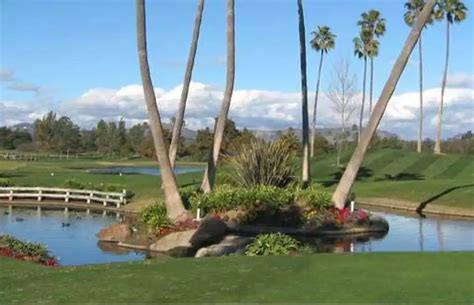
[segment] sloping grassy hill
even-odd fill
[[[357,197],[370,197],[398,199],[416,202],[430,201],[430,205],[439,204],[467,208],[474,208],[474,157],[463,155],[436,155],[429,153],[418,153],[401,150],[384,149],[368,153],[361,168],[354,190]],[[341,174],[336,167],[336,157],[332,155],[316,159],[312,163],[313,177],[317,182],[334,189]],[[351,154],[347,154],[342,157],[344,163],[349,160]]]

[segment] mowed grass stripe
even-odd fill
[[[461,156],[459,157],[458,157],[456,161],[451,164],[448,168],[433,178],[438,179],[452,179],[454,178],[463,171],[465,167],[469,166],[469,159]]]
[[[419,160],[420,156],[419,157],[416,153],[406,152],[402,156],[391,163],[383,169],[379,171],[376,171],[376,175],[380,177],[380,176],[384,177],[386,175],[390,175],[394,176],[400,173],[405,169],[407,164],[411,164]]]
[[[380,171],[384,169],[388,166],[393,162],[398,160],[399,157],[403,156],[404,152],[399,150],[392,150],[388,151],[382,151],[382,153],[377,155],[377,157],[370,161],[369,159],[365,166],[371,169],[375,172],[376,171]]]
[[[433,154],[431,155],[420,155],[420,157],[416,161],[412,163],[402,171],[403,173],[418,174],[423,174],[424,171],[433,164],[439,159],[439,156]]]

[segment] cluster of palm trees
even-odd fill
[[[336,207],[344,206],[370,140],[375,132],[402,72],[416,43],[419,42],[421,55],[421,31],[425,25],[433,20],[433,16],[441,16],[440,11],[434,9],[436,3],[447,17],[449,40],[449,24],[454,21],[459,22],[465,18],[465,7],[457,0],[430,0],[426,3],[422,0],[412,0],[407,7],[406,22],[413,25],[411,32],[376,105],[372,108],[373,84],[373,59],[377,56],[379,44],[378,38],[385,33],[385,21],[378,11],[371,10],[362,14],[362,18],[358,23],[361,29],[359,37],[354,40],[355,54],[364,61],[364,80],[359,131],[359,143],[333,197]],[[136,0],[137,40],[137,47],[143,87],[155,149],[161,172],[161,176],[168,216],[175,221],[189,217],[181,199],[173,170],[175,165],[178,142],[183,124],[186,105],[198,43],[205,0],[198,1],[191,46],[184,78],[182,92],[175,123],[173,129],[172,141],[169,150],[164,139],[163,128],[151,78],[147,55],[145,0]],[[320,54],[314,106],[311,139],[310,134],[308,107],[305,26],[304,19],[303,0],[297,0],[301,78],[303,139],[303,153],[302,180],[303,184],[310,184],[310,157],[313,153],[319,90],[324,54],[335,47],[335,36],[327,26],[319,26],[316,31],[312,32],[311,47]],[[235,31],[234,0],[227,0],[227,73],[225,89],[221,108],[214,129],[214,137],[201,187],[204,192],[210,192],[214,185],[218,160],[224,133],[224,129],[232,98],[235,74]],[[365,87],[368,58],[370,62],[369,110],[370,118],[366,128],[362,129],[365,98]],[[446,80],[446,71],[444,72],[442,96]],[[441,117],[443,98],[442,97],[440,111]]]
[[[459,0],[438,0],[427,20],[426,26],[432,24],[436,21],[446,20],[446,57],[441,89],[441,95],[438,116],[437,135],[434,149],[434,153],[439,154],[441,153],[441,144],[442,122],[444,103],[444,95],[446,84],[448,68],[450,40],[450,26],[454,23],[461,23],[466,17],[467,7]],[[422,39],[421,34],[418,41],[419,55],[419,96],[420,100],[419,129],[418,136],[417,151],[421,153],[423,137],[423,62]],[[407,25],[413,26],[423,8],[426,4],[424,0],[411,0],[405,4],[406,12],[404,16],[404,19]]]

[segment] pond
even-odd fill
[[[149,167],[142,166],[132,167],[121,166],[117,167],[111,167],[95,169],[90,169],[86,171],[90,173],[105,174],[140,174],[158,176],[160,175],[160,171],[159,167],[155,167],[147,166]],[[198,172],[202,172],[204,169],[200,167],[184,166],[180,166],[175,168],[175,173],[178,174]]]
[[[34,210],[13,209],[13,213],[7,215],[8,210],[0,206],[0,234],[9,234],[21,239],[43,243],[47,245],[53,255],[59,256],[61,265],[75,265],[140,260],[144,259],[148,254],[114,247],[106,243],[99,244],[95,235],[100,229],[116,222],[116,217],[70,212],[67,216],[64,212],[54,211],[42,211],[40,215]],[[414,215],[405,215],[388,212],[375,212],[386,218],[390,225],[390,230],[387,235],[369,238],[322,239],[310,238],[304,239],[320,252],[378,252],[401,251],[474,251],[474,221],[443,218],[439,217],[421,218]],[[69,226],[62,225],[69,222]]]

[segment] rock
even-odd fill
[[[121,242],[131,237],[132,233],[132,231],[128,225],[124,224],[113,224],[103,229],[96,235],[100,241],[115,242]]]
[[[200,257],[221,256],[228,255],[234,253],[239,254],[243,254],[246,246],[250,243],[252,239],[248,237],[237,236],[235,235],[229,235],[224,238],[220,243],[199,249],[195,255],[196,258]]]
[[[171,233],[161,238],[152,244],[151,244],[149,249],[153,251],[162,252],[168,252],[172,251],[186,252],[192,250],[193,246],[190,241],[193,236],[197,231],[197,229],[192,229],[194,230],[190,230],[184,231]]]
[[[371,231],[382,232],[388,232],[389,230],[389,225],[386,219],[380,216],[376,215],[370,215],[369,219],[370,221],[370,227]]]
[[[224,237],[226,233],[227,227],[225,223],[220,218],[216,218],[211,216],[207,216],[203,219],[202,219],[195,233],[190,240],[191,245],[197,249],[198,248],[220,242]]]

